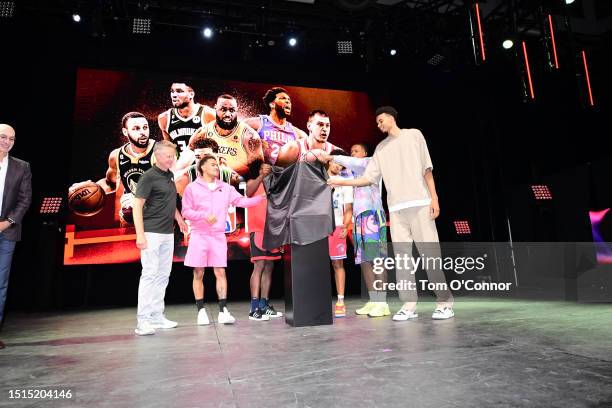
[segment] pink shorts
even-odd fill
[[[224,233],[207,233],[192,231],[189,241],[184,263],[185,266],[194,267],[227,267],[227,241]]]
[[[341,238],[339,237],[343,227],[337,227],[332,234],[328,236],[329,252],[331,260],[346,259],[347,257],[347,245],[346,238]]]

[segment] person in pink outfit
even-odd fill
[[[211,154],[206,154],[199,161],[197,165],[198,178],[187,186],[182,196],[182,216],[191,222],[191,234],[185,259],[184,264],[194,268],[193,289],[198,311],[197,324],[202,326],[210,323],[204,307],[204,292],[203,275],[206,267],[212,267],[216,278],[216,286],[219,302],[219,308],[218,323],[231,324],[235,322],[235,318],[231,315],[227,307],[227,282],[225,270],[227,263],[227,244],[224,231],[227,213],[230,205],[241,207],[254,207],[264,200],[265,195],[260,195],[249,198],[244,197],[232,186],[219,180],[219,168],[217,158]]]

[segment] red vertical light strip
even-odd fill
[[[590,77],[587,63],[586,54],[584,50],[582,50],[582,56],[584,67],[587,85],[589,96],[589,101],[591,106],[594,106],[594,101],[591,88]]]
[[[479,8],[479,4],[475,2],[475,7],[477,20],[478,24],[479,35],[481,50],[481,54],[483,62],[486,60],[483,35]]]
[[[558,57],[557,55],[556,42],[553,24],[552,19],[552,17],[549,13],[548,17],[550,29],[552,45],[553,47],[553,52],[555,64],[555,69],[559,69]]]
[[[535,99],[534,89],[533,86],[530,68],[527,52],[527,49],[525,41],[522,41],[522,44],[525,62],[527,73],[530,91],[531,99]]]

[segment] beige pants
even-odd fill
[[[435,221],[430,217],[430,206],[421,206],[403,209],[398,211],[390,212],[390,229],[394,252],[396,256],[406,254],[412,258],[413,244],[416,245],[417,250],[423,261],[427,259],[441,259],[441,253]],[[439,284],[447,282],[443,271],[440,267],[440,262],[426,262],[425,268],[429,282]],[[415,270],[408,268],[396,268],[396,279],[398,283],[402,281],[415,283]],[[446,290],[434,290],[439,303],[452,304],[453,298],[448,286]],[[403,302],[417,302],[417,291],[407,289],[398,291],[400,298]]]

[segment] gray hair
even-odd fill
[[[153,151],[155,155],[156,153],[164,149],[171,149],[175,151],[176,153],[176,145],[173,143],[167,140],[163,140],[161,141],[157,141],[154,146],[154,147]]]

